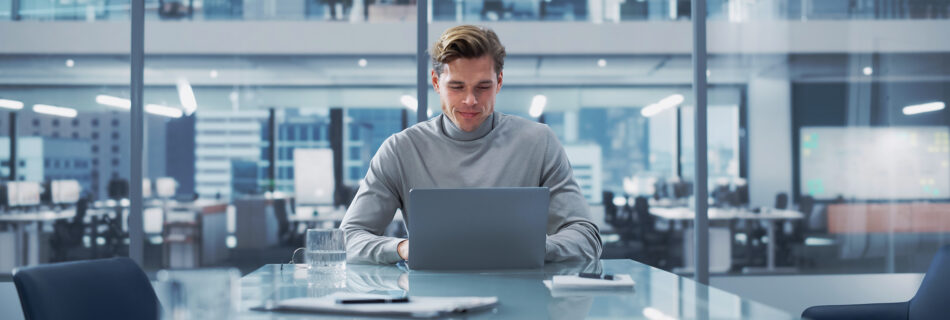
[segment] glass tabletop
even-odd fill
[[[500,304],[493,310],[464,315],[465,318],[530,319],[640,318],[647,319],[793,319],[798,318],[782,311],[650,266],[631,260],[603,260],[595,262],[573,263],[549,263],[541,270],[505,270],[442,272],[409,270],[401,266],[348,264],[345,278],[335,277],[331,279],[291,265],[266,265],[241,278],[241,306],[240,319],[290,319],[319,317],[355,319],[351,316],[262,312],[248,309],[287,299],[306,297],[318,297],[340,291],[385,294],[396,296],[497,296]],[[541,282],[557,275],[576,274],[580,272],[588,272],[631,275],[635,282],[635,290],[604,290],[576,292],[551,291]]]

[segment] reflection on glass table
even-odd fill
[[[796,318],[779,310],[730,293],[703,285],[686,278],[630,260],[604,260],[596,262],[548,263],[543,269],[529,270],[490,270],[459,272],[412,271],[400,266],[349,264],[344,279],[330,279],[310,274],[307,269],[291,265],[266,265],[241,278],[242,295],[240,319],[289,319],[313,317],[339,318],[344,316],[325,314],[276,313],[253,311],[248,309],[289,299],[305,297],[319,297],[338,292],[372,293],[394,296],[433,296],[448,297],[469,296],[498,297],[500,303],[494,310],[465,315],[471,318],[538,319],[622,318],[729,319],[787,319]],[[576,274],[580,272],[587,272],[631,275],[636,284],[633,291],[585,291],[574,294],[553,293],[541,282],[557,275]]]

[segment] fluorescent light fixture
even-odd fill
[[[213,69],[211,70],[210,71],[209,76],[212,78],[217,78],[218,76],[218,71]]]
[[[647,319],[654,320],[670,320],[675,318],[669,316],[657,309],[652,307],[648,307],[643,309],[642,313]]]
[[[42,104],[35,104],[33,107],[33,111],[38,113],[50,115],[57,116],[72,118],[77,117],[78,113],[75,109]]]
[[[600,59],[597,61],[597,65],[600,67],[605,67],[607,65],[607,61],[604,59]]]
[[[410,110],[415,111],[417,110],[418,104],[417,100],[413,97],[409,95],[402,95],[400,99],[401,104]]]
[[[361,67],[366,67],[368,63],[369,62],[365,59],[359,59],[358,64]]]
[[[19,110],[23,108],[24,104],[20,101],[4,99],[0,99],[0,107],[8,109]]]
[[[96,102],[103,105],[119,108],[126,110],[131,110],[131,100],[107,95],[96,95]]]
[[[711,76],[711,70],[707,69],[706,72],[706,76],[707,78]]]
[[[180,78],[177,82],[177,88],[182,107],[185,115],[190,115],[194,113],[197,108],[197,104],[193,90],[188,80],[184,78]]]
[[[546,96],[542,95],[537,95],[533,97],[529,111],[529,116],[536,118],[541,116],[543,112],[546,105],[547,100]]]
[[[864,67],[863,70],[862,69],[864,75],[869,76],[873,74],[873,69],[870,67]]]
[[[146,104],[145,107],[145,111],[152,114],[164,116],[174,118],[181,118],[184,112],[180,109],[159,105],[151,104]]]
[[[75,64],[75,63],[73,59],[67,59],[65,62],[65,64],[67,67],[72,68]]]
[[[674,94],[663,99],[656,103],[649,105],[641,110],[641,114],[645,117],[651,117],[662,112],[667,109],[673,108],[677,106],[682,103],[685,99],[683,95],[679,94]]]
[[[931,102],[927,103],[907,106],[902,109],[903,115],[910,115],[941,110],[945,108],[945,102]]]

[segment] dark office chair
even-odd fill
[[[75,215],[71,220],[59,220],[54,223],[53,228],[53,233],[50,242],[53,253],[52,261],[57,262],[71,260],[70,254],[78,251],[83,245],[83,238],[86,234],[86,225],[84,221],[91,200],[88,197],[80,199],[76,204]]]
[[[608,191],[602,193],[605,210],[605,222],[611,226],[620,237],[621,243],[625,246],[630,246],[632,242],[637,241],[636,223],[633,217],[632,211],[629,206],[625,205],[619,207],[613,203],[615,193]]]
[[[807,309],[801,314],[803,318],[818,320],[832,319],[839,320],[862,319],[874,320],[933,319],[946,319],[950,311],[950,306],[947,302],[950,297],[950,246],[943,246],[936,254],[915,296],[906,302],[847,305],[814,306]]]
[[[289,208],[290,199],[275,199],[273,205],[275,216],[278,223],[278,243],[280,246],[295,247],[301,247],[303,244],[302,238],[297,235],[296,225],[290,222],[289,218],[291,212]]]
[[[774,208],[783,210],[788,208],[788,194],[783,192],[781,192],[776,195]]]
[[[646,197],[640,196],[635,198],[634,203],[633,210],[636,216],[640,239],[643,244],[643,249],[646,256],[646,261],[641,262],[660,268],[667,268],[670,264],[669,257],[671,256],[669,252],[670,233],[656,229],[656,221],[653,216],[649,213],[649,203]]]
[[[13,278],[26,320],[64,319],[79,320],[91,319],[159,319],[161,310],[157,297],[147,277],[134,261],[128,258],[117,258],[50,264],[14,269]]]

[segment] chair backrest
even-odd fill
[[[273,207],[275,216],[278,223],[278,234],[283,237],[290,229],[289,215],[287,209],[287,199],[282,198],[278,198],[273,201]]]
[[[655,221],[652,216],[649,212],[649,207],[648,198],[641,196],[637,196],[634,201],[634,205],[633,209],[642,234],[653,232],[655,227],[654,224]]]
[[[788,194],[781,192],[776,195],[775,204],[775,208],[778,209],[786,209],[788,205]]]
[[[942,247],[938,250],[916,294],[909,302],[909,319],[945,319],[950,312],[950,281],[950,245]]]
[[[134,261],[125,257],[106,259],[50,264],[14,269],[13,278],[26,320],[67,319],[83,320],[88,319],[160,319],[160,306],[157,297],[147,277]]]

